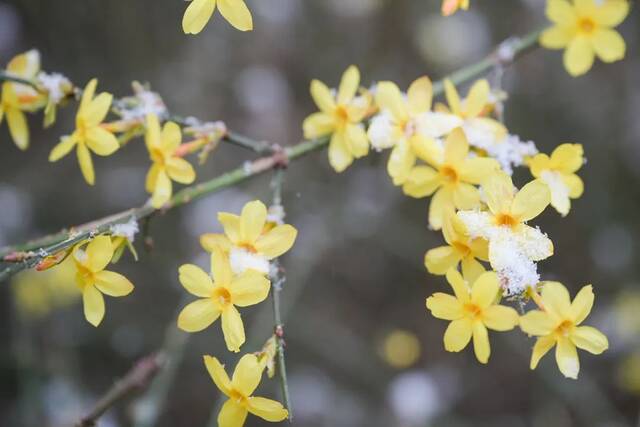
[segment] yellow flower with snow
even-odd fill
[[[1,85],[2,91],[0,101],[0,125],[5,115],[11,136],[16,146],[22,150],[27,150],[29,143],[29,130],[24,112],[32,112],[44,106],[46,99],[29,85],[8,81]],[[38,51],[34,50],[30,50],[13,58],[7,66],[6,72],[12,76],[28,80],[34,81],[40,69],[40,57]]]
[[[585,186],[579,176],[574,173],[580,169],[584,162],[582,145],[578,144],[570,144],[566,143],[559,146],[552,152],[551,156],[544,154],[538,154],[529,161],[530,170],[533,176],[542,180],[549,188],[551,196],[551,205],[563,216],[567,215],[571,206],[570,198],[579,198],[582,194]]]
[[[49,156],[49,162],[55,162],[67,155],[73,148],[77,146],[77,156],[82,173],[87,183],[93,185],[95,181],[95,174],[91,155],[91,151],[100,156],[107,156],[112,154],[120,147],[117,138],[110,132],[100,125],[108,114],[113,96],[105,92],[94,97],[97,84],[97,79],[92,79],[84,89],[76,118],[76,130],[69,136],[63,137],[60,143],[55,146]]]
[[[88,243],[84,250],[79,246],[74,249],[72,255],[76,270],[76,282],[82,292],[85,318],[94,326],[98,326],[104,317],[105,309],[103,294],[115,297],[125,296],[132,292],[134,286],[127,278],[120,274],[105,269],[113,257],[114,250],[110,236],[102,235]]]
[[[245,354],[236,365],[232,378],[230,379],[223,366],[215,357],[205,355],[204,360],[207,370],[218,389],[228,397],[221,409],[217,419],[219,427],[242,427],[249,412],[269,422],[278,422],[288,418],[288,411],[277,401],[261,397],[251,396],[261,381],[263,368],[254,354]]]
[[[145,142],[153,164],[147,175],[146,182],[146,191],[152,194],[152,207],[159,208],[169,201],[172,195],[172,180],[184,184],[191,184],[195,179],[195,171],[189,162],[176,155],[176,150],[180,147],[182,138],[180,127],[172,122],[166,123],[162,129],[156,115],[151,114],[146,117],[146,127]]]
[[[513,329],[518,323],[518,314],[513,308],[500,305],[495,302],[499,299],[501,290],[498,278],[495,272],[486,272],[479,276],[470,288],[457,270],[450,269],[447,273],[446,277],[454,292],[455,296],[443,293],[437,293],[426,299],[426,305],[434,317],[451,321],[445,332],[444,339],[445,350],[452,352],[458,352],[464,349],[472,338],[476,357],[480,363],[487,363],[490,355],[490,346],[487,329],[498,331],[507,331]]]
[[[564,65],[569,74],[575,77],[587,73],[592,66],[596,55],[607,64],[624,58],[626,48],[624,39],[613,28],[619,25],[626,17],[629,11],[629,2],[625,0],[548,0],[546,10],[547,17],[555,24],[543,32],[540,38],[541,45],[550,49],[564,49]]]
[[[541,310],[531,310],[520,318],[520,327],[525,333],[539,337],[534,347],[530,364],[530,369],[535,369],[539,360],[556,344],[556,361],[559,369],[565,377],[576,379],[580,369],[577,347],[593,354],[600,354],[608,348],[608,342],[607,337],[595,328],[588,326],[579,326],[590,313],[594,302],[594,296],[591,285],[584,286],[572,302],[566,288],[560,282],[542,282],[542,294],[539,303]]]
[[[205,250],[212,252],[218,247],[228,254],[232,269],[236,275],[250,269],[255,270],[265,274],[269,273],[269,261],[278,257],[288,251],[293,245],[297,236],[297,230],[289,224],[274,225],[267,221],[267,207],[260,201],[256,200],[247,203],[243,208],[240,216],[225,212],[218,213],[218,218],[224,229],[224,234],[210,233],[201,236],[201,244]]]
[[[444,219],[442,231],[447,245],[435,248],[428,251],[425,255],[424,265],[430,273],[438,275],[444,275],[451,269],[457,269],[458,265],[461,264],[464,279],[471,282],[475,281],[485,270],[483,265],[477,260],[488,261],[488,242],[482,238],[471,238],[468,233],[465,224],[454,214],[450,214]]]
[[[417,156],[429,165],[414,166],[403,186],[404,193],[412,197],[418,198],[433,195],[429,210],[429,223],[431,227],[437,230],[441,228],[444,219],[447,214],[454,212],[454,208],[463,209],[472,209],[480,206],[480,194],[474,184],[479,184],[500,169],[499,165],[494,159],[477,157],[469,157],[469,145],[462,129],[458,127],[449,134],[444,144],[444,149],[434,139],[427,139],[414,147]]]
[[[443,0],[441,10],[443,16],[449,16],[455,13],[459,9],[468,10],[469,6],[469,0]]]
[[[245,307],[258,304],[267,298],[271,282],[260,273],[254,270],[248,270],[238,276],[234,276],[227,256],[221,249],[215,249],[211,257],[213,281],[206,272],[194,265],[188,264],[179,267],[179,280],[188,292],[200,298],[186,306],[179,315],[178,320],[179,328],[188,332],[196,332],[205,329],[220,317],[225,341],[229,351],[238,352],[245,341],[245,333],[242,319],[236,307]]]
[[[344,73],[336,95],[323,83],[315,79],[311,82],[310,91],[313,99],[320,111],[310,115],[303,121],[303,130],[305,138],[310,139],[331,135],[328,153],[330,163],[336,172],[342,172],[357,158],[367,155],[369,150],[369,142],[362,122],[369,110],[370,101],[368,96],[356,96],[360,81],[360,74],[358,68],[352,65]]]
[[[375,96],[375,101],[380,110],[379,114],[372,118],[367,134],[373,148],[379,150],[393,147],[387,166],[388,173],[392,177],[394,185],[402,185],[406,180],[416,161],[414,146],[427,144],[426,139],[440,137],[461,124],[461,120],[454,116],[449,114],[431,112],[432,96],[432,84],[429,78],[425,76],[414,81],[410,86],[405,97],[400,91],[394,82],[386,81],[380,82],[376,85]]]
[[[253,29],[253,23],[252,16],[244,1],[245,0],[192,0],[184,14],[182,22],[182,27],[185,34],[197,34],[201,32],[204,27],[209,21],[217,6],[221,14],[232,26],[241,31],[249,31]]]

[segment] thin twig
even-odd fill
[[[95,426],[99,418],[110,408],[133,393],[145,389],[151,380],[159,370],[163,363],[163,357],[160,355],[152,355],[144,358],[138,362],[122,379],[118,381],[98,400],[89,413],[80,419],[75,427],[91,427]]]
[[[4,70],[0,70],[0,81],[4,81],[9,82],[18,83],[30,86],[36,90],[40,90],[40,87],[34,81],[17,76],[14,75]]]

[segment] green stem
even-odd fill
[[[37,90],[40,89],[36,82],[31,80],[22,78],[23,77],[16,76],[5,70],[0,70],[0,81],[5,81],[9,82],[18,83],[30,86]]]

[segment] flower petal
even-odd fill
[[[543,287],[541,295],[546,311],[558,318],[564,318],[570,315],[570,306],[571,308],[570,297],[568,291],[561,283],[552,281],[546,281],[541,283]]]
[[[481,363],[486,364],[488,361],[490,354],[490,346],[487,329],[481,321],[474,321],[472,324],[473,332],[473,336],[474,352],[478,361]]]
[[[489,82],[485,79],[482,79],[475,82],[471,88],[465,101],[466,115],[468,117],[475,117],[480,115],[488,101],[490,90]]]
[[[84,178],[86,182],[90,185],[94,185],[95,179],[95,174],[92,160],[90,152],[86,145],[83,143],[77,145],[77,155],[81,171]]]
[[[557,339],[556,356],[556,361],[559,369],[564,376],[568,378],[577,379],[580,367],[576,346],[566,337],[560,337]]]
[[[540,44],[546,48],[551,49],[563,49],[568,45],[575,35],[575,31],[572,27],[565,25],[558,25],[547,28],[543,31],[540,37]]]
[[[152,206],[157,209],[161,208],[164,205],[171,199],[172,191],[172,183],[164,169],[158,169],[157,175],[155,177],[155,186],[153,190],[152,197]]]
[[[360,74],[358,68],[351,64],[343,74],[339,87],[337,95],[337,104],[344,104],[348,103],[352,100],[356,93],[358,89],[360,80]]]
[[[433,138],[418,134],[415,134],[410,140],[410,147],[418,158],[419,158],[433,167],[439,167],[444,161],[444,154],[445,156],[444,148]]]
[[[162,129],[160,139],[160,147],[164,153],[173,153],[180,145],[182,138],[180,127],[176,123],[172,122],[167,122]]]
[[[240,348],[245,341],[245,333],[243,323],[239,312],[234,306],[230,305],[222,312],[222,327],[225,340],[228,350],[234,352],[239,352]]]
[[[266,205],[258,200],[250,201],[243,207],[240,219],[240,238],[243,242],[253,244],[262,233],[266,221],[267,213]]]
[[[241,31],[249,31],[253,29],[253,22],[251,13],[243,0],[217,0],[217,4],[220,12],[222,15],[232,26]]]
[[[442,181],[437,171],[428,166],[415,166],[410,172],[403,184],[403,192],[407,195],[416,198],[420,198],[429,196],[435,192],[441,185]]]
[[[82,294],[83,296],[83,307],[86,320],[92,325],[97,327],[101,322],[105,313],[104,299],[101,293],[92,284],[84,287]]]
[[[369,142],[366,131],[365,131],[363,126],[358,124],[352,124],[346,126],[345,133],[345,142],[352,155],[356,158],[362,157],[368,154],[369,150]]]
[[[277,401],[261,397],[249,397],[247,402],[248,402],[247,408],[249,412],[270,422],[278,422],[288,418],[288,411]]]
[[[101,271],[95,274],[95,278],[96,282],[95,285],[101,293],[115,297],[119,297],[128,295],[133,291],[134,285],[124,276],[118,273],[110,271]]]
[[[317,112],[307,116],[303,122],[303,128],[304,138],[311,139],[330,134],[335,131],[335,121],[334,117],[323,112]]]
[[[593,16],[594,21],[602,26],[611,27],[615,27],[624,21],[629,12],[630,1],[605,1],[598,5],[597,11]]]
[[[240,360],[236,366],[231,381],[234,388],[245,396],[250,396],[255,390],[259,384],[261,379],[263,370],[256,356],[252,354],[245,354]]]
[[[550,160],[548,167],[566,174],[571,174],[577,172],[582,166],[584,162],[584,152],[581,144],[574,144],[566,143],[560,145],[553,151],[549,160]]]
[[[240,242],[240,216],[233,214],[225,212],[219,212],[217,216],[218,220],[223,227],[226,235],[233,244]]]
[[[27,150],[29,143],[29,130],[24,113],[18,109],[14,108],[8,108],[6,111],[6,117],[9,129],[12,139],[18,148],[22,150]]]
[[[179,267],[179,281],[188,292],[196,296],[204,298],[211,297],[214,286],[210,276],[198,266],[191,264],[186,264]]]
[[[214,281],[214,285],[227,287],[231,282],[233,278],[233,274],[228,256],[221,248],[217,247],[212,249],[211,258],[211,271]]]
[[[540,310],[532,310],[520,317],[520,327],[527,335],[542,336],[551,334],[556,326],[556,321],[545,312]]]
[[[452,112],[457,115],[461,115],[461,103],[459,95],[455,87],[452,82],[448,78],[444,82],[445,95],[449,106]]]
[[[233,304],[240,307],[244,307],[257,304],[265,300],[268,295],[270,287],[270,281],[260,273],[254,270],[247,270],[232,281],[231,286],[230,285],[231,300]]]
[[[203,356],[203,357],[206,368],[209,374],[216,385],[220,391],[222,391],[225,395],[229,395],[232,387],[230,378],[226,372],[223,365],[219,362],[217,358],[207,355]]]
[[[381,110],[389,110],[393,116],[397,121],[402,121],[408,118],[407,106],[399,89],[395,83],[388,81],[384,81],[377,84],[376,89],[375,100]]]
[[[462,318],[451,322],[447,328],[444,335],[444,342],[445,350],[452,352],[458,352],[465,348],[471,339],[472,333],[472,323],[470,319],[466,318]]]
[[[538,216],[549,204],[551,200],[551,195],[548,186],[542,181],[537,179],[530,182],[520,189],[520,191],[515,195],[511,209],[512,215],[520,219],[520,221],[528,221]]]
[[[286,224],[282,225],[278,225],[263,235],[260,236],[256,241],[255,246],[258,251],[269,259],[273,259],[287,252],[293,245],[296,239],[298,231],[293,226]]]
[[[94,78],[89,81],[82,92],[82,95],[80,105],[78,109],[78,113],[86,109],[92,101],[98,81],[98,80]]]
[[[456,268],[461,259],[461,255],[450,246],[442,246],[429,250],[425,255],[424,263],[427,269],[431,274],[442,275],[452,268]]]
[[[407,92],[408,106],[411,113],[415,115],[421,113],[429,111],[431,106],[433,93],[431,80],[426,75],[415,80],[409,87]]]
[[[608,29],[599,29],[594,32],[592,39],[592,42],[595,53],[603,62],[610,63],[623,59],[625,55],[626,45],[624,40],[620,34],[616,31]]]
[[[579,198],[582,194],[584,190],[584,184],[582,180],[578,175],[574,174],[567,175],[562,175],[562,178],[569,191],[569,198]]]
[[[110,132],[98,126],[87,129],[86,135],[86,144],[95,154],[102,156],[107,156],[112,154],[119,149],[119,144],[117,138]]]
[[[500,167],[499,163],[495,159],[489,158],[470,158],[464,160],[457,168],[460,180],[473,184],[480,184],[492,175],[499,171]]]
[[[498,331],[507,331],[513,329],[519,322],[519,317],[517,312],[513,308],[500,305],[493,305],[483,310],[482,317],[482,321],[487,328]]]
[[[176,157],[171,157],[167,162],[167,172],[170,178],[174,181],[184,184],[189,184],[194,181],[196,176],[195,171],[190,163],[184,159]]]
[[[183,16],[182,23],[182,27],[185,34],[196,34],[200,33],[211,17],[215,9],[216,4],[216,0],[193,0],[187,8]]]
[[[65,156],[74,148],[78,141],[74,133],[72,136],[63,137],[59,143],[53,148],[49,155],[48,161],[54,162],[60,159]]]
[[[597,329],[589,326],[582,326],[574,329],[570,335],[570,339],[577,347],[581,349],[597,355],[607,350],[609,346],[607,337]]]
[[[586,285],[580,290],[576,296],[571,304],[570,311],[569,315],[572,321],[577,325],[581,323],[588,315],[590,313],[594,303],[594,296],[593,289],[592,285]]]
[[[593,65],[595,54],[594,49],[589,38],[582,36],[577,36],[572,39],[564,53],[564,64],[569,74],[575,77],[585,74]]]
[[[408,178],[416,161],[416,157],[408,141],[404,138],[401,138],[396,144],[392,150],[387,165],[387,171],[395,186],[402,185]]]
[[[226,235],[217,233],[206,233],[200,237],[200,241],[201,245],[206,251],[211,252],[216,248],[219,248],[225,252],[228,252],[231,248],[231,242]]]
[[[248,412],[246,408],[233,400],[230,399],[225,402],[220,411],[217,419],[218,427],[241,427],[244,425]]]
[[[94,239],[87,245],[86,252],[87,257],[86,266],[93,272],[98,272],[104,269],[112,259],[113,253],[113,247],[110,236],[100,235]]]
[[[478,189],[474,186],[470,184],[464,183],[459,183],[453,187],[453,201],[456,208],[460,210],[471,210],[480,207],[480,194]]]
[[[203,298],[190,303],[182,309],[178,317],[178,327],[187,332],[197,332],[203,330],[209,326],[219,317],[221,313],[219,309],[210,298]]]
[[[472,283],[476,281],[479,276],[485,272],[485,269],[481,263],[476,260],[473,256],[467,256],[462,259],[461,264],[461,268],[463,275],[466,280]]]
[[[453,290],[455,295],[457,299],[463,303],[470,301],[470,289],[467,283],[462,276],[458,271],[454,269],[450,269],[446,274],[447,281]]]
[[[430,203],[428,217],[430,226],[435,230],[441,229],[443,220],[447,215],[455,213],[455,206],[452,192],[448,188],[444,187],[439,189],[434,195]]]
[[[114,96],[104,91],[97,96],[82,110],[77,114],[84,120],[86,125],[91,127],[96,126],[102,122],[108,113]]]
[[[492,213],[497,214],[507,211],[511,206],[514,196],[514,187],[511,178],[504,173],[500,172],[492,175],[486,181],[482,183],[482,186],[487,203]]]
[[[556,343],[555,337],[552,335],[547,335],[541,337],[537,339],[535,344],[533,348],[532,355],[530,363],[530,369],[534,370],[537,366],[540,360]]]
[[[568,1],[564,0],[549,0],[546,5],[546,14],[549,19],[553,22],[559,24],[566,24],[576,19],[575,11],[572,5]]]
[[[328,153],[329,161],[330,164],[337,173],[343,172],[353,161],[353,157],[345,140],[345,135],[344,131],[336,131],[332,136],[330,141]]]
[[[437,318],[447,320],[456,320],[462,318],[464,314],[462,304],[454,296],[443,293],[436,293],[426,299],[426,307],[430,310],[432,315]]]
[[[466,159],[469,149],[469,145],[465,134],[462,128],[456,128],[450,133],[445,142],[444,149],[444,161],[451,165],[456,165]]]
[[[336,107],[334,99],[329,88],[322,82],[318,80],[314,79],[310,85],[310,92],[313,99],[318,108],[323,112],[331,115]]]
[[[499,278],[495,272],[490,271],[484,273],[475,281],[471,287],[471,301],[483,309],[485,309],[494,303],[498,295],[500,288]]]

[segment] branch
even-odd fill
[[[95,426],[99,418],[110,408],[134,392],[140,391],[146,388],[149,383],[159,370],[163,363],[163,359],[161,355],[151,355],[142,359],[120,380],[115,383],[96,403],[89,413],[80,419],[75,427],[91,427]]]
[[[17,76],[14,75],[4,70],[0,70],[0,81],[4,81],[23,84],[31,87],[37,90],[40,90],[40,88],[34,81]]]
[[[294,161],[312,152],[328,146],[329,136],[306,141],[278,150],[276,145],[268,144],[271,154],[243,165],[208,181],[187,187],[176,193],[167,205],[157,211],[148,204],[132,209],[74,228],[66,230],[25,243],[0,249],[0,262],[11,262],[0,273],[0,282],[25,269],[33,268],[44,258],[102,233],[108,233],[113,225],[125,223],[132,219],[141,220],[158,211],[164,212],[188,203],[192,201],[234,185],[286,163]],[[495,51],[486,58],[447,76],[454,84],[459,85],[483,74],[495,67],[502,67],[510,64],[527,51],[536,46],[540,30],[536,30],[521,38],[512,38],[501,43]],[[225,136],[229,141],[233,140],[239,145],[264,149],[268,145],[230,132]],[[433,95],[437,96],[443,93],[443,79],[433,84]],[[14,261],[18,252],[28,252],[28,256],[19,262]],[[0,79],[12,79],[3,72]]]

